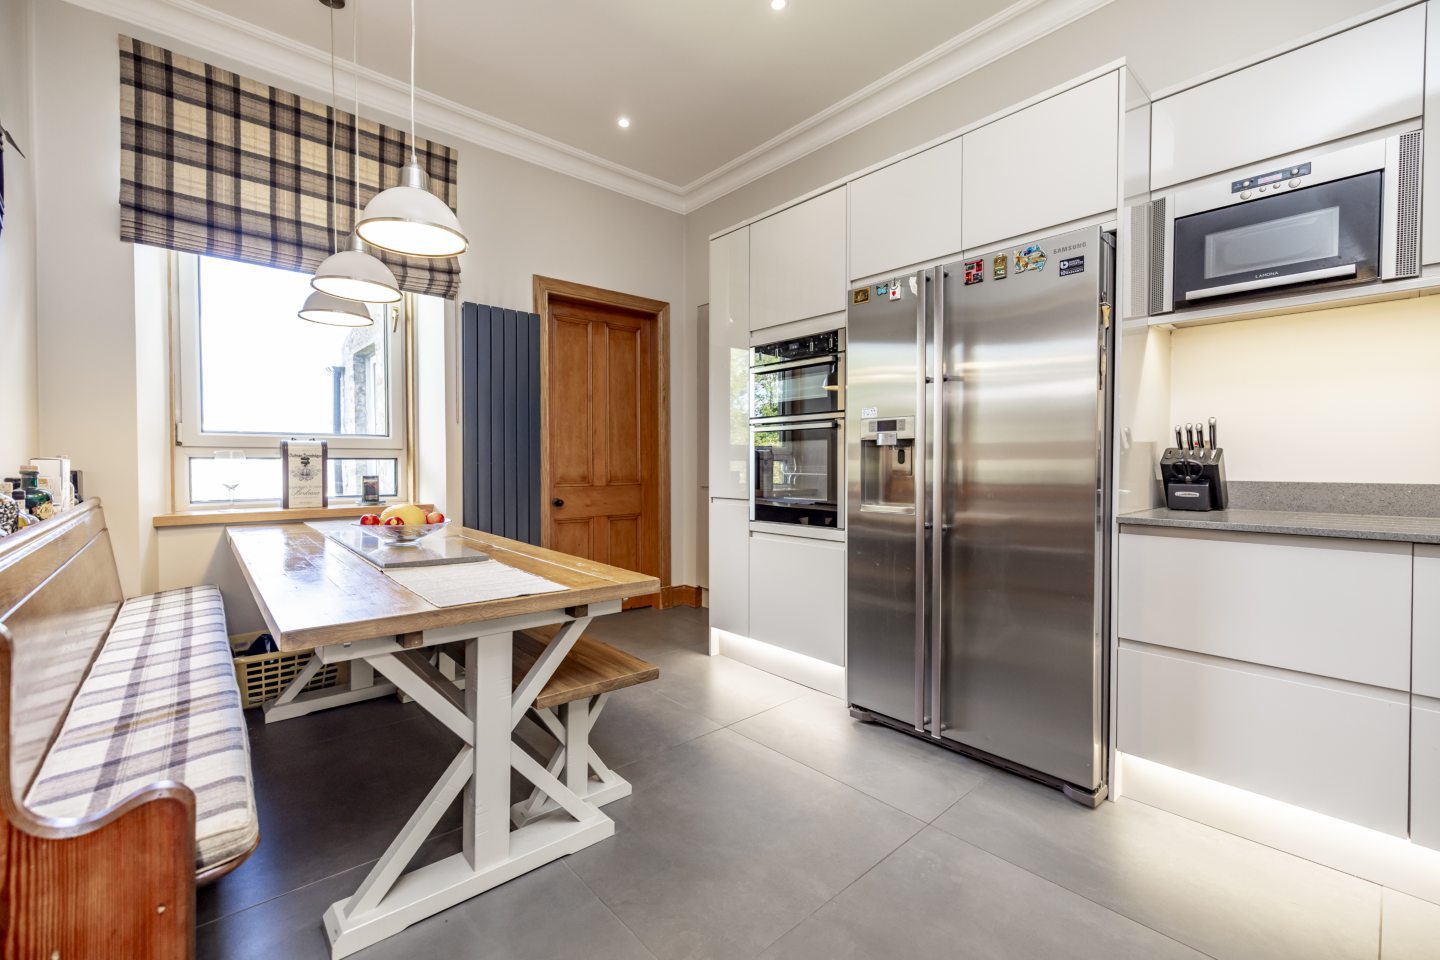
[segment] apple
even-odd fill
[[[383,521],[384,525],[393,526],[405,525],[405,521],[403,517],[397,516],[393,516]]]
[[[426,519],[426,523],[431,524],[435,524],[444,523],[446,518],[442,513],[435,511],[427,514]]]
[[[380,520],[378,516],[374,514],[365,514],[361,516],[359,523],[362,525],[376,525],[380,524]]]

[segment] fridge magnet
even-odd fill
[[[964,285],[971,285],[983,282],[984,278],[984,258],[964,262]]]
[[[1075,274],[1083,273],[1085,269],[1085,257],[1083,256],[1071,257],[1060,260],[1058,264],[1059,271],[1059,275],[1063,277]]]
[[[870,298],[869,288],[861,288],[852,291],[852,303],[857,305],[867,303]]]
[[[1008,262],[1006,254],[1001,253],[994,256],[992,266],[992,278],[996,280],[1007,278],[1007,266]]]
[[[1032,270],[1039,271],[1043,270],[1048,259],[1039,244],[1031,244],[1014,252],[1015,270],[1017,274]]]
[[[281,441],[281,462],[285,472],[282,497],[282,508],[315,508],[328,506],[328,499],[325,487],[326,461],[328,457],[326,442],[316,440],[302,441],[292,440]]]
[[[889,283],[883,283],[881,284],[875,285],[874,290],[876,297],[884,297],[888,295],[889,289]]]
[[[892,301],[901,299],[903,287],[898,280],[889,284],[888,297]]]

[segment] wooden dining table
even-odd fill
[[[464,528],[453,533],[497,562],[563,585],[562,591],[439,607],[409,590],[355,552],[306,523],[229,527],[228,541],[271,633],[282,652],[312,651],[312,659],[282,694],[291,716],[394,690],[407,694],[457,736],[460,750],[353,895],[328,907],[322,920],[336,960],[395,934],[410,925],[549,862],[614,835],[614,822],[515,743],[513,731],[593,617],[620,611],[623,599],[659,591],[657,578]],[[462,801],[462,852],[407,872],[407,865],[458,795]],[[512,768],[559,807],[558,813],[512,828],[510,798]],[[512,690],[513,632],[559,624],[555,637]],[[333,691],[299,692],[326,666],[349,663],[351,683]],[[460,642],[464,645],[464,684],[442,670],[433,647]]]

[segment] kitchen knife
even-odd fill
[[[1188,421],[1185,425],[1186,444],[1185,448],[1187,452],[1193,451],[1194,447],[1194,424]]]
[[[1176,449],[1183,451],[1184,447],[1182,428],[1178,423],[1174,429],[1175,433]]]
[[[1212,417],[1209,420],[1209,443],[1212,450],[1217,448],[1217,435],[1216,418]]]

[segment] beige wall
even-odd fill
[[[1440,476],[1440,444],[1434,443],[1440,401],[1440,297],[1426,297],[1176,330],[1171,336],[1171,424],[1217,416],[1220,444],[1225,449],[1228,478],[1235,480],[1404,483],[1435,484]]]
[[[219,535],[155,535],[150,520],[162,508],[164,476],[155,466],[168,451],[163,370],[164,319],[145,280],[136,281],[136,248],[118,240],[119,104],[117,34],[124,32],[323,100],[329,92],[298,88],[294,82],[69,4],[47,1],[33,5],[36,35],[37,138],[52,159],[38,178],[39,329],[39,380],[67,385],[48,399],[39,439],[47,448],[67,453],[86,474],[87,491],[104,499],[126,592],[133,593],[206,580],[233,583]],[[533,275],[538,273],[671,302],[673,582],[694,584],[696,437],[685,426],[696,417],[696,397],[687,389],[695,363],[694,327],[680,310],[683,304],[683,221],[680,216],[450,137],[435,135],[459,150],[459,212],[472,244],[462,259],[461,300],[529,309]],[[443,369],[447,406],[444,474],[447,512],[459,511],[459,429],[453,418],[454,353]],[[237,631],[259,627],[247,598],[228,598]],[[444,324],[445,347],[454,351],[456,310],[425,321]],[[30,7],[26,0],[8,0],[5,11]],[[379,119],[398,124],[401,119],[370,110]],[[77,282],[76,265],[84,264],[84,282]]]
[[[20,462],[51,451],[39,449],[37,438],[35,219],[36,201],[34,175],[39,155],[31,117],[32,100],[30,7],[27,0],[7,0],[0,4],[0,122],[9,129],[29,159],[24,159],[7,145],[5,152],[5,220],[0,242],[0,366],[0,475],[13,476]]]

